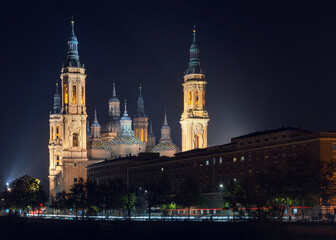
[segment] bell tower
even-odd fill
[[[207,148],[207,129],[208,123],[210,119],[207,112],[205,108],[205,97],[206,85],[205,76],[203,71],[200,65],[199,52],[198,46],[196,43],[196,30],[194,26],[193,35],[193,41],[190,48],[190,59],[188,68],[185,73],[184,78],[183,88],[184,96],[184,110],[181,116],[180,122],[182,130],[182,151],[186,151],[191,150],[197,148]]]
[[[134,118],[134,122],[133,124],[134,126],[135,136],[140,139],[144,142],[147,143],[148,131],[148,117],[145,113],[144,104],[144,100],[142,96],[142,88],[140,84],[139,92],[140,90],[137,105],[137,112]]]
[[[79,60],[78,49],[78,42],[74,30],[74,22],[72,19],[71,23],[72,31],[68,43],[68,52],[67,59],[62,68],[61,74],[62,90],[62,107],[61,111],[63,116],[63,140],[62,163],[62,182],[61,191],[65,191],[68,192],[69,188],[81,178],[86,179],[87,177],[87,172],[86,168],[87,164],[87,151],[86,147],[87,141],[87,134],[86,130],[87,122],[87,117],[85,101],[85,84],[86,78],[84,65],[81,64]]]

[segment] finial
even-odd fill
[[[150,121],[150,133],[153,133],[152,124],[152,118]]]
[[[194,24],[193,35],[193,42],[196,42],[196,27]]]
[[[167,119],[166,108],[165,111],[165,115],[164,120],[164,124],[167,124]]]
[[[56,80],[56,94],[58,94],[58,80]]]
[[[71,25],[72,27],[72,35],[75,35],[74,30],[74,19],[72,15]]]
[[[140,98],[142,95],[142,88],[141,83],[139,87],[140,91]]]
[[[124,104],[125,106],[124,111],[124,115],[127,115],[127,100],[125,98]]]
[[[115,82],[115,78],[113,81],[113,97],[116,97]]]
[[[97,121],[97,115],[96,106],[95,108],[95,112],[93,113],[95,113],[94,117],[94,121]]]

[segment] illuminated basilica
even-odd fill
[[[61,92],[59,92],[57,83],[56,88],[53,109],[49,117],[50,130],[49,149],[49,168],[50,196],[54,197],[59,192],[66,191],[81,178],[87,179],[87,165],[110,159],[117,159],[130,156],[135,156],[142,152],[156,152],[161,156],[172,157],[181,150],[172,140],[166,112],[163,117],[163,125],[161,129],[161,137],[158,143],[152,129],[152,124],[148,120],[148,116],[145,112],[145,105],[141,85],[137,104],[137,111],[132,120],[127,111],[127,102],[120,104],[116,90],[116,86],[114,82],[112,98],[108,102],[108,118],[105,124],[100,125],[95,109],[94,120],[90,127],[87,120],[85,90],[86,78],[84,65],[79,61],[78,42],[74,29],[74,21],[71,22],[72,31],[68,43],[68,54],[61,71]],[[207,127],[209,120],[208,114],[205,108],[205,76],[200,66],[199,51],[196,41],[196,33],[194,29],[193,36],[193,41],[190,48],[190,59],[188,68],[185,73],[183,86],[184,96],[184,109],[180,121],[182,132],[182,152],[194,149],[207,147]]]

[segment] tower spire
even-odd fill
[[[125,98],[124,103],[124,116],[128,116],[127,109],[127,101]]]
[[[193,40],[189,50],[190,54],[190,58],[188,66],[188,68],[186,71],[186,75],[189,74],[198,74],[202,73],[202,70],[200,66],[199,51],[198,46],[196,42],[196,28],[194,24],[193,33]]]
[[[67,60],[64,65],[64,67],[81,67],[81,64],[79,60],[78,47],[78,42],[77,38],[75,34],[74,25],[75,23],[73,18],[72,16],[71,25],[71,35],[68,41],[68,51]]]
[[[60,95],[58,91],[58,82],[56,79],[56,89],[53,99],[54,97],[54,102],[53,106],[54,114],[59,114],[61,111],[61,100]]]
[[[146,117],[144,106],[144,100],[142,96],[142,87],[140,83],[139,90],[139,95],[137,105],[137,113],[136,117]]]
[[[113,97],[116,97],[115,82],[115,80],[113,80]]]
[[[166,111],[165,109],[164,121],[164,125],[168,125],[167,120],[167,116]]]

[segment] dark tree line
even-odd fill
[[[6,209],[10,209],[11,212],[22,210],[25,214],[30,211],[40,210],[42,206],[46,203],[47,199],[45,192],[43,188],[40,184],[40,180],[27,175],[18,178],[11,182],[9,186],[2,192],[1,204],[1,208]]]
[[[285,209],[292,205],[298,205],[302,207],[301,216],[303,220],[305,216],[305,207],[320,204],[327,204],[335,200],[336,194],[336,180],[335,176],[336,166],[335,162],[332,160],[323,163],[318,159],[314,158],[307,154],[301,154],[296,157],[290,158],[268,168],[266,172],[254,175],[246,179],[240,183],[233,181],[229,182],[227,189],[223,197],[224,207],[230,208],[240,216],[238,217],[269,220],[277,220],[281,221],[284,213]]]

